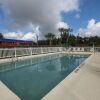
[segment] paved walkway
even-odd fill
[[[50,92],[41,100],[100,100],[100,53],[97,53],[92,55],[84,62],[73,72],[60,83]]]
[[[11,91],[0,81],[0,100],[20,100],[22,99],[18,99],[20,98],[18,97]]]

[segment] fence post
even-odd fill
[[[30,54],[32,57],[32,48],[30,48]]]
[[[42,50],[42,46],[41,49],[41,55],[43,53]]]
[[[14,54],[15,58],[17,57],[16,52],[16,47],[14,50]]]

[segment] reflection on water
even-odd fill
[[[48,56],[37,58],[25,60],[13,62],[14,63],[9,63],[0,65],[0,80],[2,81],[14,92],[23,100],[39,100],[45,95],[55,86],[62,80],[71,72],[83,61],[87,58],[87,56],[81,55],[63,55],[59,54],[61,55]]]

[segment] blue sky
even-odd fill
[[[66,22],[76,31],[81,27],[82,28],[86,28],[87,25],[89,20],[94,19],[98,22],[99,20],[100,22],[100,12],[99,14],[100,8],[100,0],[83,0],[82,2],[81,0],[80,11],[78,12],[72,12],[66,13],[62,13],[64,23],[65,22]],[[80,18],[75,18],[75,15],[78,14],[80,15]]]
[[[23,0],[13,0],[7,0],[10,2],[7,2],[4,0],[5,2],[0,1],[0,29],[1,33],[5,33],[14,34],[14,35],[10,37],[13,38],[13,36],[15,36],[14,38],[20,34],[18,33],[24,33],[20,35],[21,36],[27,37],[23,35],[24,34],[28,35],[27,34],[27,33],[31,34],[31,35],[33,34],[28,32],[31,32],[33,27],[35,28],[40,27],[41,30],[38,30],[39,34],[40,32],[42,37],[42,33],[51,31],[55,33],[56,32],[54,28],[55,25],[60,22],[60,21],[65,23],[67,27],[68,26],[70,27],[74,30],[73,34],[77,34],[79,32],[84,32],[84,34],[100,35],[100,30],[99,32],[100,26],[100,5],[100,0],[70,0],[74,2],[68,3],[71,1],[69,0],[60,0],[60,3],[58,3],[58,5],[54,5],[53,7],[53,1],[55,4],[57,0],[51,0],[51,2],[48,0],[49,3],[44,4],[44,8],[39,7],[34,8],[37,10],[32,11],[35,9],[31,7],[35,7],[34,2],[39,6],[39,2],[35,0],[29,0],[29,5]],[[62,2],[62,1],[64,2],[63,7],[59,9],[60,6],[58,7]],[[49,16],[47,15],[47,11],[51,11]],[[22,6],[20,2],[21,1],[23,5],[23,2],[25,6]],[[58,14],[55,13],[57,12],[61,14],[60,15],[59,17]],[[49,4],[51,4],[51,7],[49,7]],[[71,7],[67,5],[71,4]],[[46,11],[45,7],[48,7]],[[38,16],[42,16],[44,17],[36,17]],[[41,6],[42,4],[42,2],[40,2]],[[11,6],[8,6],[12,4],[12,8]],[[95,28],[92,30],[93,26]],[[25,7],[25,11],[24,12],[24,7]],[[38,10],[38,8],[39,8],[41,9]],[[34,13],[33,14],[33,15],[30,14]],[[4,35],[7,36],[9,35]],[[20,1],[18,2],[16,1]],[[33,2],[33,6],[32,4]],[[35,16],[36,14],[37,16]],[[48,6],[45,6],[46,5]],[[9,12],[11,13],[8,13]]]

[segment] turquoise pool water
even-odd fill
[[[67,76],[81,63],[89,56],[83,55],[64,55],[60,54],[58,55],[48,56],[31,59],[12,62],[13,63],[0,64],[0,80],[6,85],[17,95],[23,100],[39,100],[44,96],[60,82]]]

